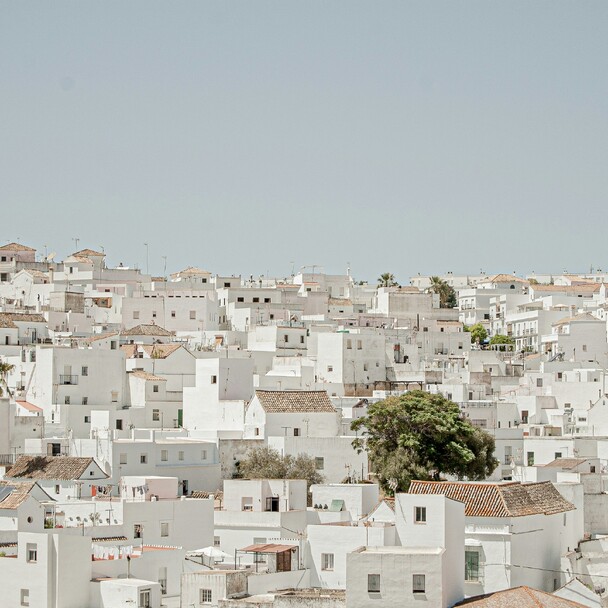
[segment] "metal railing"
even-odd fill
[[[78,383],[78,375],[60,375],[59,384],[64,385],[77,385]]]

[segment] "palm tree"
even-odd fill
[[[8,374],[14,370],[15,366],[11,364],[3,362],[0,362],[0,382],[5,388],[9,396],[11,396],[11,393],[7,383],[7,378]],[[3,390],[0,385],[0,396],[4,395],[3,394]]]
[[[430,280],[431,283],[427,291],[438,294],[440,299],[440,308],[454,308],[457,304],[455,291],[448,283],[437,276],[431,276]]]
[[[378,287],[387,287],[398,286],[398,284],[395,280],[394,274],[386,272],[381,274],[379,278],[377,279],[378,283]]]

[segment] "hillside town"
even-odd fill
[[[588,273],[439,275],[405,278],[382,269],[367,282],[345,274],[326,274],[321,267],[303,267],[286,277],[219,275],[199,264],[159,277],[121,263],[108,265],[105,251],[83,248],[61,260],[17,241],[0,246],[0,581],[4,605],[55,608],[327,608],[548,606],[552,608],[608,606],[608,272],[592,268]],[[406,488],[379,470],[367,448],[366,424],[375,405],[422,394],[456,404],[459,419],[491,437],[493,463],[484,479],[449,474],[410,479]],[[269,467],[267,478],[246,473],[255,454],[292,466],[293,474]]]

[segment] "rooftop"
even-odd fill
[[[305,413],[309,412],[322,413],[336,413],[336,410],[332,404],[326,391],[298,391],[294,390],[284,391],[256,390],[256,395],[263,409],[268,413]]]
[[[141,324],[130,329],[123,331],[122,334],[124,336],[142,336],[140,335],[149,336],[172,336],[173,333],[157,325],[147,324]]]
[[[450,482],[413,481],[409,489],[410,494],[444,495],[452,499],[465,503],[465,515],[475,517],[517,517],[540,514],[549,515],[574,510],[574,505],[564,499],[552,483],[548,481],[522,484],[518,482],[496,483]]]
[[[91,457],[49,456],[24,456],[20,456],[12,467],[6,471],[5,478],[14,478],[56,480],[78,480],[95,460]],[[99,479],[95,475],[91,479]]]
[[[525,586],[500,591],[482,596],[473,597],[456,604],[456,606],[466,606],[469,608],[509,608],[513,607],[522,608],[583,608],[583,605],[554,595]]]
[[[13,242],[0,247],[0,250],[7,251],[31,251],[35,253],[36,249],[17,243]]]

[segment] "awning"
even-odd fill
[[[254,544],[238,550],[241,552],[253,553],[272,554],[281,553],[289,551],[293,551],[298,547],[291,545],[269,544]]]

